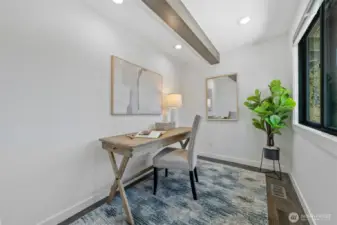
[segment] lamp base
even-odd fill
[[[177,112],[176,108],[171,108],[170,111],[170,121],[168,122],[175,123],[176,121],[176,110]]]

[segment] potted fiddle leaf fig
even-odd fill
[[[255,127],[260,130],[266,133],[267,139],[267,146],[272,148],[275,144],[274,139],[275,134],[281,135],[281,129],[287,126],[285,122],[295,107],[296,103],[290,96],[290,90],[283,87],[280,80],[273,80],[269,85],[270,96],[262,98],[260,90],[256,89],[254,95],[248,97],[244,104],[246,106],[258,116],[258,118],[253,118],[252,122]]]

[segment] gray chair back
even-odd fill
[[[194,169],[196,165],[197,161],[197,153],[195,150],[195,146],[196,138],[201,120],[202,119],[200,115],[196,115],[193,123],[192,130],[188,147],[188,159],[189,167],[190,171]]]

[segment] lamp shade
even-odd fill
[[[182,98],[181,94],[170,94],[166,96],[166,106],[169,108],[178,108],[182,106]]]

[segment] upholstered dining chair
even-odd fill
[[[197,154],[195,150],[195,143],[197,134],[199,129],[199,125],[201,120],[201,116],[196,115],[194,119],[192,130],[189,141],[188,150],[170,147],[167,147],[162,150],[153,158],[154,174],[154,185],[153,194],[156,195],[158,180],[158,168],[164,168],[167,177],[167,169],[174,169],[189,170],[190,181],[194,200],[197,200],[196,187],[195,189],[194,177],[195,175],[195,179],[198,183],[197,167],[196,169],[197,159]]]

